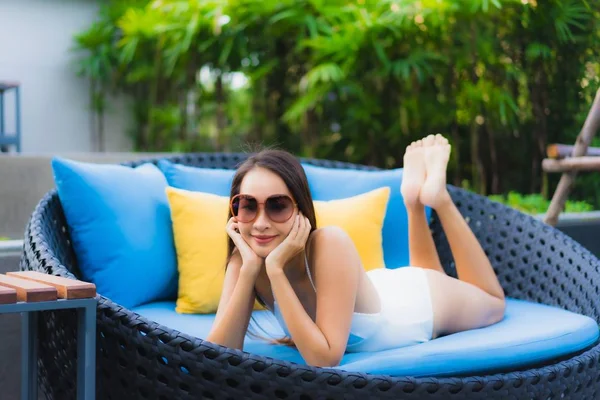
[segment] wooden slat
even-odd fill
[[[576,140],[572,153],[572,157],[580,157],[586,154],[596,132],[600,127],[600,89],[598,89],[593,103],[584,123],[584,125]],[[567,198],[571,190],[577,175],[577,171],[572,170],[562,174],[547,211],[544,220],[545,223],[551,226],[556,226],[560,212],[564,209]]]
[[[53,287],[57,290],[59,298],[66,299],[92,298],[96,296],[96,287],[94,284],[77,280],[45,274],[40,272],[32,271],[19,271],[17,272],[8,272],[7,275],[27,280],[46,284]]]
[[[577,171],[581,172],[590,171],[600,171],[600,157],[584,156],[576,157],[561,159],[553,159],[547,158],[542,161],[542,167],[545,172],[551,173],[555,173]]]
[[[16,290],[18,301],[31,302],[52,301],[57,299],[57,291],[54,287],[44,284],[32,281],[4,275],[0,275],[0,286],[12,288]]]
[[[16,303],[17,299],[17,294],[15,290],[14,289],[0,286],[0,304],[9,304]]]
[[[547,157],[551,159],[560,159],[570,157],[576,147],[574,145],[558,144],[549,144],[546,149]],[[588,147],[586,153],[581,156],[600,156],[600,147]]]

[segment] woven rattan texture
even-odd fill
[[[311,367],[263,357],[219,346],[180,333],[146,319],[99,295],[98,317],[97,392],[98,399],[348,399],[596,399],[600,397],[600,345],[571,357],[518,371],[497,371],[490,375],[434,378],[390,377]],[[476,195],[450,186],[452,198],[484,247],[508,296],[554,305],[600,319],[598,296],[600,279],[599,262],[592,254],[560,232],[532,218]],[[53,190],[45,196],[34,211],[26,230],[21,268],[70,277],[80,276],[58,196]],[[74,399],[76,395],[76,315],[74,311],[44,312],[39,321],[40,347],[40,383],[43,393],[50,399]],[[242,154],[195,154],[172,157],[172,161],[195,166],[233,168],[246,156]],[[443,264],[449,274],[455,275],[453,261],[440,222],[433,212],[431,228]],[[373,168],[323,160],[303,160],[313,164],[336,168]]]

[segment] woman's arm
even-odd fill
[[[273,289],[274,295],[293,340],[304,359],[309,364],[315,366],[329,367],[338,365],[346,349],[354,308],[361,264],[359,256],[352,241],[343,230],[332,226],[314,231],[312,241],[312,248],[314,263],[314,272],[317,295],[316,319],[315,323],[306,312],[281,268],[268,268],[267,272]]]
[[[242,350],[245,334],[247,330],[255,299],[254,289],[256,278],[251,272],[241,267],[242,265],[242,258],[236,250],[232,256],[226,271],[222,293],[216,315],[210,333],[205,340],[225,346]]]

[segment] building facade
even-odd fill
[[[85,78],[77,76],[76,55],[72,50],[74,46],[73,36],[87,28],[96,17],[100,1],[94,0],[1,0],[0,5],[0,80],[20,83],[21,147],[23,153],[47,153],[88,152],[97,150],[92,127],[92,114],[89,104],[89,83]],[[130,151],[132,145],[127,133],[131,122],[127,101],[122,98],[109,98],[105,117],[104,146],[106,151]],[[10,132],[15,126],[14,94],[9,90],[4,98],[5,131]]]

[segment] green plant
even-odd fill
[[[496,201],[518,210],[532,215],[545,213],[550,205],[550,201],[539,194],[531,194],[525,195],[512,191],[505,195],[491,195],[487,197],[494,201]],[[583,201],[579,201],[567,200],[565,207],[565,212],[582,212],[591,211],[595,208],[593,205]]]
[[[545,176],[540,169],[547,142],[573,143],[600,82],[597,50],[600,46],[600,0],[473,0],[469,1],[369,0],[109,0],[94,24],[76,36],[80,72],[91,81],[91,103],[97,114],[97,131],[103,131],[102,116],[109,110],[108,93],[117,92],[130,96],[135,124],[130,130],[137,151],[237,151],[245,142],[276,143],[299,155],[356,162],[389,168],[401,166],[405,146],[427,133],[445,133],[454,146],[449,179],[456,185],[467,179],[473,190],[484,195],[510,191],[551,193],[559,176]],[[599,199],[600,184],[576,188],[571,198]]]

